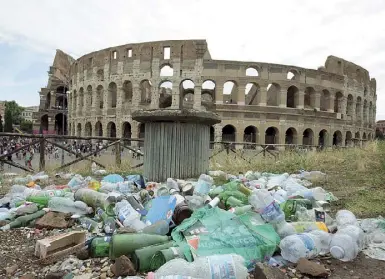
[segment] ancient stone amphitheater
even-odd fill
[[[81,136],[100,136],[141,138],[145,136],[144,126],[132,120],[131,113],[135,110],[143,108],[170,108],[188,107],[201,108],[214,111],[221,116],[222,122],[211,128],[211,141],[251,142],[261,144],[296,144],[329,146],[334,145],[341,146],[359,144],[374,137],[376,106],[376,80],[370,77],[366,69],[338,57],[330,56],[326,59],[325,66],[317,69],[308,69],[295,66],[261,62],[216,60],[212,59],[205,40],[173,40],[122,45],[90,53],[70,62],[69,77],[68,122],[69,134]]]

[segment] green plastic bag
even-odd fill
[[[192,261],[191,253],[194,258],[198,256],[205,256],[234,253],[243,256],[248,267],[254,266],[256,262],[264,261],[266,258],[271,257],[277,248],[280,241],[279,237],[271,225],[262,223],[260,218],[255,218],[258,214],[254,212],[250,212],[237,216],[230,212],[217,208],[202,208],[195,211],[191,217],[173,230],[172,237],[180,247],[189,247],[191,251],[185,253],[186,260]]]

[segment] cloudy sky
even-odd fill
[[[111,46],[135,42],[175,39],[207,39],[212,59],[243,60],[291,64],[314,69],[324,64],[327,56],[333,54],[360,65],[369,70],[371,77],[377,78],[377,119],[385,119],[385,96],[385,0],[325,0],[321,1],[299,0],[160,0],[0,0],[0,99],[15,100],[26,106],[39,104],[38,91],[47,84],[47,70],[52,62],[56,49],[61,49],[76,58],[86,53]]]

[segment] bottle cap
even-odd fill
[[[341,247],[337,246],[333,246],[330,248],[330,252],[333,257],[337,259],[342,259],[345,255],[344,251]]]

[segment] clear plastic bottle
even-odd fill
[[[284,259],[289,261],[293,263],[297,263],[300,258],[305,258],[310,259],[316,257],[320,252],[323,246],[321,241],[320,235],[309,233],[303,233],[301,234],[296,234],[288,236],[281,240],[280,244],[281,254]]]
[[[166,235],[169,231],[169,223],[165,220],[161,220],[151,225],[144,228],[141,232],[147,234]]]
[[[311,200],[311,199],[319,201],[325,201],[327,200],[329,195],[327,191],[320,187],[316,187],[303,191],[302,190],[299,194],[305,198]]]
[[[284,181],[288,179],[289,175],[288,173],[283,173],[285,174],[274,175],[270,176],[270,177],[267,182],[267,186],[266,184],[267,189],[272,189],[276,187],[282,187]]]
[[[134,229],[138,231],[142,230],[146,225],[140,220],[141,215],[135,210],[127,200],[123,200],[115,204],[115,212],[119,219],[125,227],[129,227]]]
[[[93,212],[93,209],[83,202],[81,201],[74,201],[68,198],[62,197],[52,197],[48,202],[48,207],[53,211],[65,213],[70,213],[74,214],[85,215],[89,214]]]
[[[249,198],[249,202],[261,215],[264,220],[270,223],[277,223],[285,220],[285,216],[283,212],[270,193],[270,192],[264,189],[260,189],[262,190],[257,190],[253,192],[253,193]]]
[[[321,256],[328,254],[330,250],[330,245],[332,237],[333,236],[329,233],[322,230],[313,230],[315,231],[311,231],[310,234],[318,237],[320,241],[320,245],[319,255],[323,255]]]
[[[167,186],[169,190],[174,189],[178,191],[180,191],[177,181],[173,180],[175,179],[169,178],[168,178],[166,182]]]
[[[351,211],[347,210],[339,210],[336,215],[335,219],[336,219],[338,229],[348,225],[358,226],[358,224],[357,220],[355,216]]]
[[[240,279],[244,279],[248,278],[248,272],[242,256],[231,254],[224,255],[216,255],[204,257],[198,257],[195,261],[190,263],[182,259],[175,259],[168,262],[162,266],[154,273],[148,273],[148,279],[173,278],[188,278],[213,279],[211,278],[231,279],[235,278]]]
[[[346,234],[352,237],[352,239],[356,242],[359,249],[360,250],[362,250],[363,249],[365,245],[364,240],[364,234],[363,230],[359,227],[351,225],[347,225],[343,227],[338,229],[337,233],[340,234]]]
[[[356,258],[358,254],[359,250],[357,243],[350,235],[342,233],[337,233],[332,236],[332,237],[330,245],[330,254],[335,258],[345,262],[350,261]]]
[[[80,223],[83,228],[86,229],[91,232],[95,233],[99,232],[99,230],[101,226],[98,222],[90,218],[86,217],[82,217],[80,218],[79,219]]]
[[[199,195],[204,196],[208,194],[211,189],[211,187],[213,184],[213,178],[210,176],[205,174],[201,174],[198,180],[194,189],[194,195]]]

